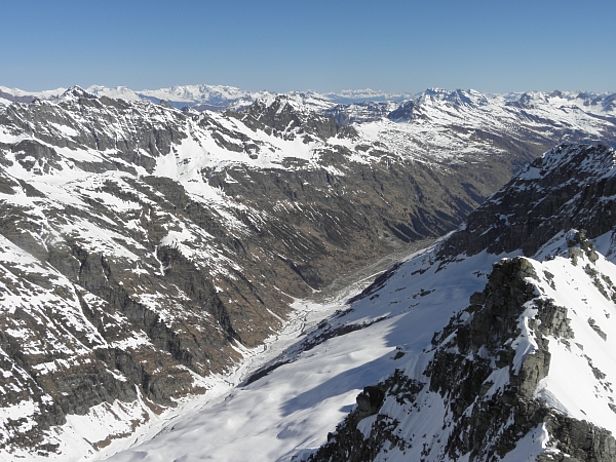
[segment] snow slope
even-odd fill
[[[606,221],[592,241],[576,230],[564,230],[542,237],[540,246],[530,255],[519,249],[499,255],[486,250],[464,254],[447,254],[448,240],[460,238],[455,235],[413,256],[377,278],[373,284],[338,308],[337,312],[308,331],[248,381],[186,418],[180,418],[151,440],[110,458],[115,461],[160,460],[245,460],[247,447],[254,461],[321,460],[438,461],[449,460],[535,460],[538,456],[571,454],[582,460],[614,460],[616,356],[616,273],[613,219]],[[561,169],[584,163],[591,174],[583,179],[587,190],[594,190],[604,217],[614,201],[605,182],[616,160],[614,150],[571,147],[546,153],[539,178],[547,181]],[[385,398],[370,415],[361,414],[354,399],[365,386],[377,384],[384,386]],[[563,208],[551,208],[546,220],[570,213],[565,197]],[[495,197],[505,196],[520,183],[515,181]],[[571,437],[563,437],[563,428],[569,429]],[[604,156],[611,157],[612,163],[603,164]],[[347,419],[329,436],[345,415]],[[507,205],[502,204],[501,212],[507,214]]]
[[[166,461],[175,457],[185,461],[212,460],[245,461],[247,446],[254,461],[287,461],[298,455],[307,454],[327,441],[327,435],[355,404],[355,398],[364,386],[378,382],[401,366],[409,376],[424,367],[428,359],[421,356],[434,333],[444,327],[451,316],[463,308],[471,294],[482,288],[497,256],[481,255],[448,266],[437,274],[435,265],[428,265],[432,251],[428,251],[404,264],[387,282],[387,286],[353,306],[352,314],[341,317],[334,316],[321,331],[334,330],[340,325],[374,324],[328,340],[308,350],[293,354],[290,363],[281,365],[261,379],[236,389],[190,415],[175,420],[173,426],[160,433],[152,440],[109,459],[115,461]],[[557,257],[544,263],[532,262],[537,274],[548,272],[555,276],[536,285],[540,295],[568,308],[573,335],[580,346],[564,343],[558,337],[548,337],[552,356],[550,371],[536,391],[537,398],[556,410],[573,418],[587,420],[615,434],[613,410],[614,393],[609,385],[616,380],[616,371],[613,345],[597,332],[604,332],[608,339],[616,338],[616,326],[608,316],[616,316],[616,305],[604,296],[581,266],[590,262],[582,261],[575,267],[567,257]],[[384,451],[374,459],[392,461],[419,460],[427,442],[431,445],[432,460],[448,460],[444,449],[434,443],[447,437],[441,426],[447,421],[446,405],[438,394],[427,391],[415,400],[424,411],[405,419],[394,402],[384,405],[381,412],[399,420],[398,435],[409,439],[411,434],[423,434],[421,444],[414,444],[402,451]],[[550,447],[549,434],[544,431],[536,436],[530,435],[502,460],[528,460]],[[594,264],[602,274],[616,281],[616,265],[601,257]],[[533,354],[532,336],[519,338],[517,356]],[[506,378],[500,378],[489,393],[495,393],[506,384]],[[527,324],[533,313],[531,309],[520,322]],[[274,364],[288,360],[288,352],[275,360]],[[593,367],[606,374],[598,381]],[[372,422],[367,418],[362,427],[368,432]],[[417,278],[410,275],[421,269],[428,270]],[[406,353],[403,360],[395,359],[398,351]],[[589,323],[589,319],[598,320],[594,328]],[[575,378],[571,377],[572,368],[576,371]]]
[[[187,461],[195,461],[210,457],[214,460],[243,461],[246,456],[246,447],[250,447],[252,461],[288,461],[294,456],[316,448],[327,441],[327,435],[355,404],[355,398],[365,385],[376,383],[399,365],[394,353],[401,348],[409,354],[419,354],[435,332],[445,324],[453,313],[463,308],[467,297],[482,286],[494,257],[482,255],[448,267],[441,273],[436,273],[437,265],[430,265],[436,249],[430,248],[412,257],[390,276],[386,287],[377,293],[377,298],[366,297],[348,306],[338,305],[339,313],[298,339],[273,364],[283,363],[259,380],[234,390],[218,402],[201,409],[199,413],[180,420],[150,441],[110,458],[111,461],[168,460],[174,457]],[[335,335],[336,330],[342,327],[356,329],[344,335]],[[412,274],[420,270],[428,270],[421,278],[411,278]],[[430,288],[430,294],[422,295],[425,289]],[[322,342],[330,333],[335,333],[331,338]]]

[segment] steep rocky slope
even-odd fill
[[[0,447],[6,457],[31,456],[68,458],[91,453],[132,432],[183,397],[207,390],[212,374],[224,373],[234,361],[281,326],[292,300],[309,295],[364,264],[422,238],[433,238],[453,229],[478,202],[501,185],[520,164],[558,139],[614,139],[614,122],[608,108],[577,108],[573,120],[569,110],[547,104],[502,110],[516,123],[509,126],[496,117],[489,122],[481,99],[466,101],[459,92],[417,101],[412,117],[338,120],[331,115],[333,104],[313,94],[269,95],[246,108],[225,113],[182,111],[160,105],[94,95],[76,86],[50,99],[0,105],[0,353],[2,357]]]
[[[401,316],[388,338],[398,348],[391,374],[384,374],[379,381],[359,395],[356,407],[319,450],[306,457],[310,461],[349,460],[427,460],[509,461],[530,460],[616,461],[616,393],[616,359],[614,352],[616,301],[614,250],[614,186],[616,153],[607,147],[569,145],[556,148],[531,164],[524,172],[469,216],[467,225],[429,253],[403,265],[378,286],[371,287],[355,302],[347,316],[364,318],[370,310]],[[413,335],[428,330],[423,316],[430,316],[430,326],[442,325],[430,339],[425,333],[420,340]],[[423,289],[405,301],[405,295],[420,285]],[[471,277],[458,277],[462,267],[473,273]],[[441,297],[455,293],[445,304]]]
[[[327,308],[330,317],[305,329],[284,351],[229,393],[173,424],[149,441],[111,457],[118,462],[181,460],[196,461],[207,457],[229,461],[245,461],[245,443],[251,447],[251,461],[448,461],[615,460],[616,360],[614,353],[616,303],[615,224],[611,211],[614,203],[613,184],[616,177],[616,151],[601,145],[563,145],[545,154],[469,216],[467,225],[431,247],[409,257],[382,274],[369,286],[345,302]],[[553,206],[537,207],[532,214],[545,226],[544,233],[523,225],[529,215],[523,212],[525,201],[538,205],[547,200]],[[587,223],[602,223],[584,232],[573,228]],[[509,217],[509,226],[493,231],[503,217]],[[583,200],[593,205],[582,212],[577,201]],[[512,237],[506,233],[517,229],[521,236]],[[564,176],[577,187],[568,188]],[[481,247],[486,232],[492,233]]]

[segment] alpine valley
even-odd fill
[[[8,461],[247,461],[616,461],[616,94],[537,92],[492,95],[470,90],[430,89],[415,95],[353,90],[329,94],[252,92],[225,86],[195,85],[152,90],[79,86],[35,93],[0,86],[0,459]]]

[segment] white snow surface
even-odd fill
[[[482,254],[448,266],[436,274],[436,265],[431,265],[434,250],[428,249],[411,258],[388,280],[387,287],[380,291],[379,307],[375,310],[372,300],[363,299],[353,305],[354,310],[345,316],[329,318],[325,328],[351,324],[374,323],[367,327],[326,341],[305,352],[297,346],[303,339],[292,336],[286,350],[274,362],[292,361],[278,367],[261,379],[244,386],[239,386],[220,398],[208,403],[198,411],[181,417],[151,440],[114,456],[108,460],[124,462],[142,460],[163,461],[176,459],[185,461],[210,460],[246,461],[246,448],[250,447],[250,458],[254,461],[289,461],[292,456],[315,448],[324,443],[327,435],[354,405],[356,396],[366,384],[375,383],[387,376],[397,365],[392,353],[397,345],[418,356],[435,332],[445,324],[452,314],[463,307],[468,296],[484,284],[494,256]],[[333,309],[345,309],[344,302],[329,307],[325,314],[331,314]],[[419,269],[427,270],[421,277],[415,279],[410,275]],[[434,432],[441,428],[436,415],[433,420]],[[308,335],[317,335],[323,328],[312,331],[308,330]],[[428,287],[433,289],[428,295],[419,295]]]
[[[609,297],[613,290],[607,281],[616,281],[616,266],[602,256],[594,263],[584,258],[573,266],[568,258],[558,257],[535,265],[540,275],[544,270],[554,275],[554,287],[541,284],[541,296],[553,301],[559,306],[568,307],[567,314],[573,336],[571,340],[549,337],[550,365],[548,376],[541,382],[536,395],[559,411],[579,420],[586,420],[610,431],[616,436],[616,415],[609,405],[616,406],[616,394],[612,386],[616,381],[616,305]],[[598,276],[594,277],[588,271],[596,271]]]

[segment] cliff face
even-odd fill
[[[527,255],[535,254],[547,239],[560,231],[574,228],[586,230],[588,236],[598,236],[612,229],[615,215],[614,204],[610,199],[616,192],[616,181],[613,174],[613,149],[603,145],[584,146],[572,145],[561,145],[546,155],[535,160],[529,165],[505,188],[494,194],[476,211],[469,216],[464,230],[456,234],[444,247],[443,252],[454,256],[460,253],[475,254],[485,249],[496,254],[521,249]]]

